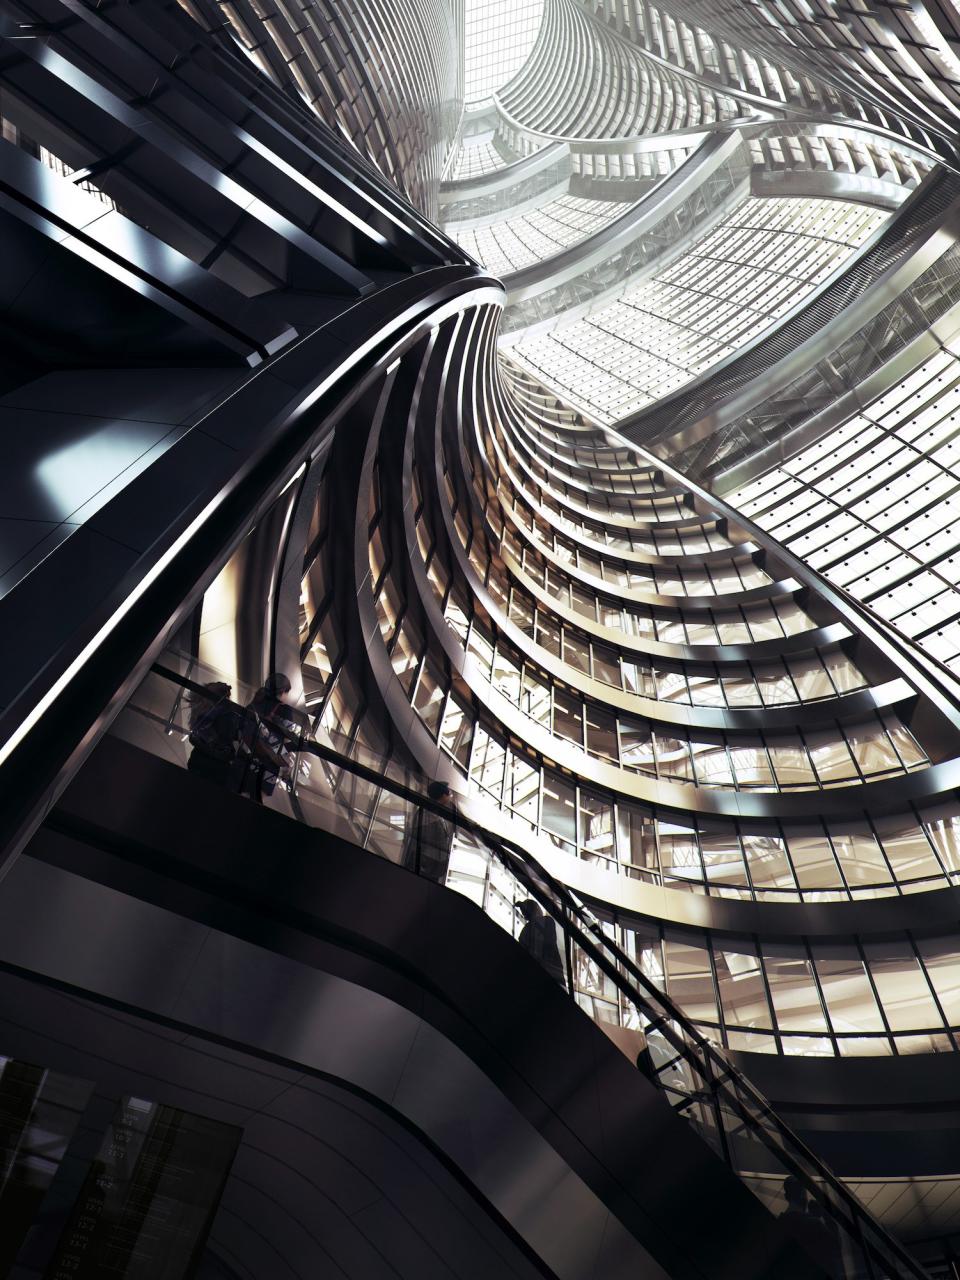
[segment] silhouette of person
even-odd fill
[[[240,791],[242,769],[237,769],[246,745],[244,741],[244,710],[230,700],[231,686],[225,682],[215,681],[205,685],[203,690],[189,694],[187,700],[190,706],[189,727],[189,742],[193,748],[187,762],[188,772],[233,791]]]
[[[517,909],[526,921],[518,937],[518,942],[532,957],[538,961],[561,986],[565,986],[564,972],[557,941],[556,928],[553,920],[543,912],[538,903],[530,899],[517,903]]]
[[[453,838],[454,824],[452,820],[432,811],[418,806],[412,820],[401,859],[401,865],[441,884],[445,884]],[[427,789],[428,799],[452,806],[452,792],[447,783],[438,780],[430,783]]]
[[[291,761],[296,749],[295,740],[303,728],[301,712],[285,701],[291,690],[291,682],[284,672],[275,672],[270,674],[246,708],[258,718],[258,730],[253,759],[244,784],[244,793],[258,800],[271,796],[281,778],[288,779],[290,775]]]
[[[839,1278],[841,1273],[839,1241],[835,1230],[825,1218],[819,1205],[812,1201],[800,1178],[792,1174],[785,1178],[782,1189],[787,1208],[779,1215],[779,1220],[802,1246],[812,1259],[820,1264],[830,1276]]]

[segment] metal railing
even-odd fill
[[[600,914],[552,875],[520,844],[491,832],[451,804],[423,794],[424,779],[387,757],[323,730],[311,737],[307,714],[283,704],[283,719],[257,712],[255,695],[235,702],[206,683],[212,669],[188,661],[189,676],[156,664],[114,724],[114,734],[200,773],[205,752],[196,725],[218,707],[235,729],[232,756],[219,752],[220,784],[462,892],[526,947],[523,920],[542,915],[555,922],[561,973],[541,951],[539,959],[585,1012],[591,1013],[593,996],[616,997],[626,1014],[619,1044],[636,1050],[638,1066],[772,1213],[780,1211],[783,1224],[823,1273],[837,1280],[922,1280],[928,1274],[871,1216],[853,1194],[789,1128],[719,1046],[706,1038],[634,957],[617,944]]]

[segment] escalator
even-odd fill
[[[161,1022],[174,1033],[204,1038],[340,1082],[401,1117],[466,1180],[516,1245],[549,1275],[756,1277],[904,1277],[924,1274],[768,1108],[761,1097],[604,931],[602,919],[546,873],[528,853],[425,798],[388,762],[359,759],[302,736],[291,742],[299,783],[269,808],[188,773],[187,698],[203,696],[204,685],[159,666],[140,689],[48,817],[6,880],[2,911],[5,967],[81,998]],[[423,811],[454,823],[445,889],[396,866]],[[650,1050],[647,1076],[583,1012],[595,983],[615,987]],[[561,984],[516,945],[517,903],[534,901],[555,924],[564,970]],[[42,922],[28,931],[9,926],[18,919]]]

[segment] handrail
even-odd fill
[[[848,1236],[867,1262],[867,1271],[844,1272],[856,1277],[925,1280],[927,1273],[908,1252],[879,1225],[854,1195],[780,1118],[767,1101],[718,1046],[701,1033],[666,992],[659,989],[630,956],[603,932],[602,924],[570,890],[541,865],[529,851],[505,836],[496,835],[464,814],[328,746],[271,719],[270,732],[285,739],[296,753],[311,755],[397,796],[411,806],[434,814],[480,841],[552,918],[564,937],[570,996],[574,995],[572,952],[574,945],[597,966],[643,1017],[645,1034],[659,1036],[669,1044],[674,1056],[653,1070],[652,1078],[680,1113],[692,1111],[692,1118],[711,1137],[711,1128],[697,1112],[703,1106],[709,1107],[720,1154],[740,1177],[753,1171],[738,1166],[724,1112],[729,1111],[788,1173],[800,1179],[806,1190]],[[204,685],[155,662],[151,672],[184,691],[210,697]],[[693,1089],[661,1078],[677,1068],[681,1059],[699,1078],[701,1087]],[[247,711],[260,724],[258,713]]]

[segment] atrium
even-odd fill
[[[0,217],[3,221],[0,532],[0,1277],[42,1280],[960,1280],[960,8],[940,0],[347,0],[0,0]]]

